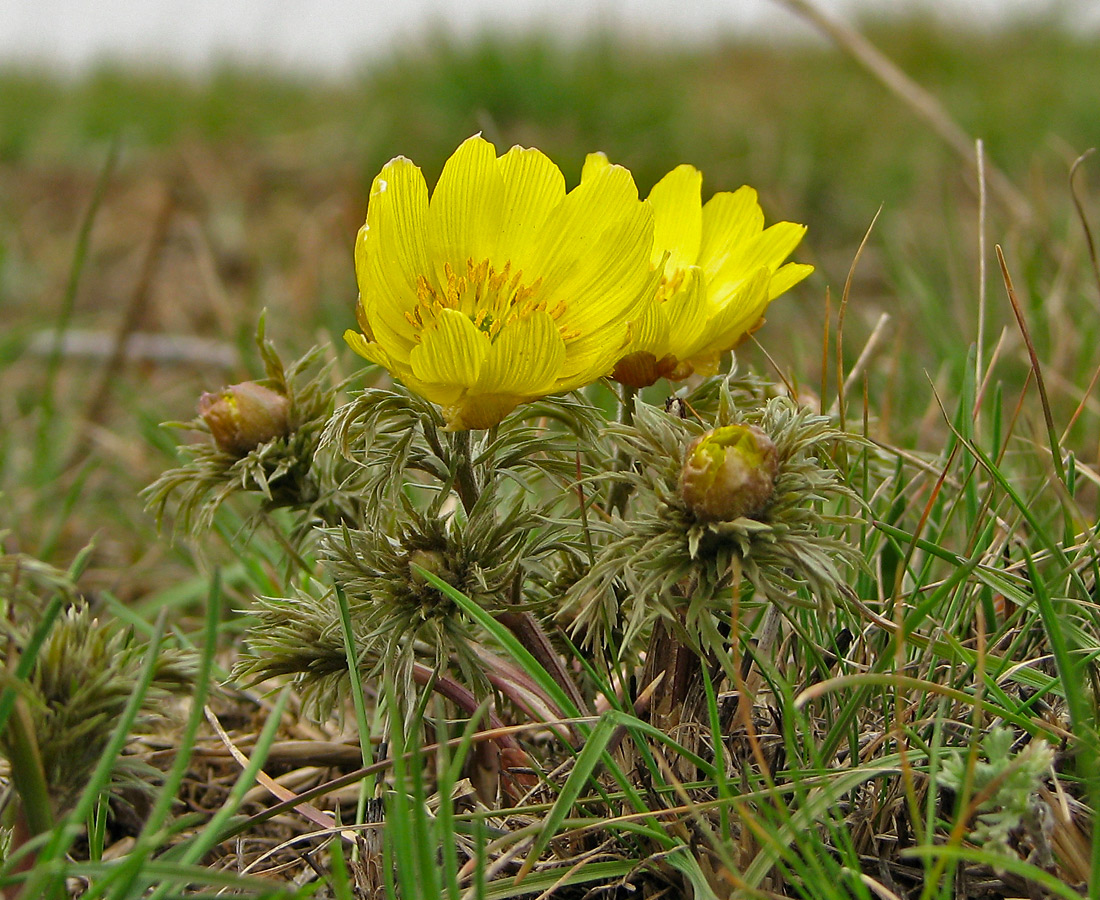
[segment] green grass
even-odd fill
[[[0,885],[28,896],[63,896],[66,877],[89,897],[188,896],[355,896],[367,884],[404,897],[515,897],[559,887],[554,898],[628,878],[637,888],[708,897],[954,897],[984,880],[999,895],[1100,896],[1100,841],[1091,832],[1100,790],[1096,700],[1100,628],[1094,596],[1100,561],[1095,534],[1100,408],[1086,390],[1100,359],[1100,290],[1068,186],[1069,165],[1097,139],[1099,39],[1036,22],[1000,33],[944,35],[929,20],[867,31],[892,60],[934,94],[1032,203],[1034,219],[1018,222],[991,198],[983,223],[970,170],[898,100],[843,55],[825,47],[730,43],[706,50],[624,44],[607,35],[570,48],[541,36],[458,45],[437,36],[336,83],[226,68],[205,78],[107,68],[76,80],[13,69],[0,73],[0,379],[0,600],[11,642],[0,710],[22,796],[76,796],[13,837]],[[264,373],[250,336],[264,307],[268,333],[290,357],[321,341],[334,368],[326,383],[357,373],[334,397],[374,382],[338,338],[355,320],[351,248],[373,174],[394,154],[410,156],[432,182],[457,143],[477,130],[499,145],[538,145],[576,182],[585,153],[600,149],[632,170],[643,193],[677,162],[700,167],[706,192],[753,184],[768,214],[810,226],[797,258],[817,265],[814,276],[768,309],[768,324],[738,352],[739,364],[798,392],[872,442],[836,451],[854,497],[827,510],[855,518],[829,528],[859,551],[841,603],[824,615],[799,596],[775,619],[747,594],[735,600],[722,636],[734,664],[701,671],[690,730],[658,729],[638,701],[640,672],[559,642],[567,675],[550,670],[474,599],[440,582],[462,627],[494,649],[501,722],[519,724],[515,808],[487,802],[473,785],[487,776],[484,710],[461,698],[462,670],[439,672],[448,701],[401,705],[424,684],[390,684],[366,663],[372,637],[360,627],[363,599],[330,592],[334,560],[303,510],[239,496],[218,510],[210,532],[161,536],[137,494],[179,458],[175,440],[155,423],[192,417],[199,393]],[[103,628],[134,628],[127,698],[105,731],[99,760],[76,791],[35,773],[33,730],[41,648],[76,595],[89,600]],[[611,463],[606,435],[587,443],[515,433],[520,461],[479,461],[518,497],[526,479],[550,521],[570,521],[574,558],[592,559],[610,539],[599,516],[607,479],[585,481],[586,519],[563,485],[584,467]],[[112,341],[129,311],[139,331],[209,339],[238,361],[135,359],[110,368]],[[316,520],[335,525],[337,508],[377,524],[378,479],[331,459],[340,504],[312,506]],[[158,657],[194,652],[196,703],[151,703]],[[298,677],[252,686],[235,666],[244,640],[260,673],[267,639],[273,661],[293,645]],[[524,688],[570,719],[571,746],[516,705],[515,666],[528,673]],[[58,324],[98,334],[100,357],[50,353]],[[1017,806],[1021,818],[1006,847],[977,840],[979,824]],[[259,771],[284,778],[311,814],[252,787]],[[119,758],[160,769],[144,789],[117,779]],[[891,318],[840,402],[838,393],[883,312]],[[1097,158],[1077,176],[1096,233]],[[1025,328],[1017,324],[993,251],[1002,244]],[[1055,747],[1052,767],[1028,776],[1028,745]],[[602,692],[608,708],[576,709],[560,678],[575,678],[587,704]],[[986,760],[982,736],[1000,724],[1015,742]],[[204,720],[203,702],[246,758],[237,761]],[[165,241],[150,247],[151,223],[169,203]],[[461,445],[443,444],[442,468],[464,466]],[[100,413],[89,391],[107,371],[110,393]],[[544,596],[556,596],[582,573],[562,570]],[[382,440],[371,465],[394,464],[398,451]],[[985,284],[979,282],[979,226],[987,241]],[[883,209],[846,286],[858,247],[878,209]],[[9,798],[0,826],[22,826]],[[344,702],[362,676],[366,704]],[[642,397],[660,407],[667,392],[660,384]]]

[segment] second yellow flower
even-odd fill
[[[664,377],[677,381],[695,373],[708,376],[718,370],[720,358],[760,325],[769,302],[809,275],[813,266],[784,262],[800,241],[806,226],[782,221],[766,228],[756,192],[750,187],[715,194],[704,206],[701,201],[702,174],[692,166],[681,164],[655,185],[647,200],[653,210],[655,238],[651,263],[660,270],[661,280],[655,298],[632,328],[630,345],[616,365],[613,378],[635,388],[645,387]],[[603,154],[588,155],[581,182],[600,177],[610,164]]]

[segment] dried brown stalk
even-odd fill
[[[842,50],[848,54],[905,103],[939,135],[978,178],[977,164],[974,155],[975,140],[953,119],[941,103],[928,91],[907,75],[866,38],[853,28],[824,14],[811,0],[775,0],[807,21]],[[991,192],[1011,215],[1023,225],[1035,217],[1031,204],[1000,169],[985,160],[984,175]]]

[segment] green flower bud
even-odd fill
[[[449,583],[453,577],[444,554],[437,550],[428,550],[418,549],[412,551],[408,557],[412,582],[418,585],[426,585],[428,580],[414,567],[414,565]]]
[[[776,446],[766,432],[753,425],[732,425],[714,429],[696,439],[688,449],[680,481],[681,498],[700,521],[732,520],[743,516],[752,517],[759,515],[773,495],[778,463]]]
[[[286,436],[289,431],[289,399],[282,394],[253,382],[245,382],[227,387],[216,393],[204,393],[199,400],[198,411],[210,429],[215,442],[220,449],[235,456],[243,457],[259,445],[278,437]]]

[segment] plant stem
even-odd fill
[[[430,685],[433,691],[453,703],[470,716],[479,711],[480,703],[471,691],[451,678],[433,671],[430,667],[420,663],[413,663],[413,681],[422,686]],[[512,734],[503,734],[493,739],[502,750],[508,748],[520,749],[520,745]],[[505,728],[504,724],[492,711],[486,710],[489,727],[494,730]]]
[[[661,619],[655,624],[648,647],[642,681],[643,689],[663,674],[663,678],[649,704],[648,719],[655,726],[664,731],[674,728],[686,720],[689,716],[686,704],[693,685],[699,682],[701,674],[700,659]]]
[[[580,690],[568,673],[545,632],[535,617],[528,611],[498,613],[497,620],[512,632],[525,649],[532,654],[571,699],[579,712],[584,712],[586,707]],[[455,483],[455,489],[466,513],[470,514],[480,497],[480,489],[473,469],[470,450],[470,436],[468,431],[455,432],[451,462]]]
[[[473,469],[470,451],[470,435],[468,431],[461,431],[454,434],[451,463],[455,481],[455,489],[467,515],[471,513],[480,496],[480,489]]]
[[[621,388],[619,419],[620,423],[626,425],[632,425],[636,407],[636,400],[638,389],[629,385],[623,384]]]
[[[585,714],[587,706],[578,687],[565,668],[560,657],[554,649],[545,631],[530,612],[504,612],[497,615],[497,620],[512,632],[519,641],[566,693],[581,714]]]
[[[21,798],[27,825],[32,837],[53,828],[52,808],[40,753],[30,713],[23,698],[17,698],[8,724],[9,760],[12,772],[12,780]]]
[[[623,384],[621,387],[619,413],[619,423],[625,426],[632,426],[636,407],[637,388]],[[608,506],[610,512],[618,512],[621,516],[631,492],[631,487],[629,483],[623,480],[617,480],[613,483],[609,497]],[[628,453],[621,443],[616,452],[613,471],[617,474],[625,471],[629,464]]]

